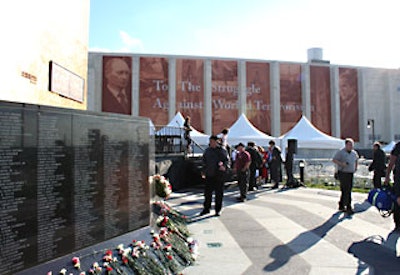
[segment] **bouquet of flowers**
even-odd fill
[[[158,197],[166,199],[167,198],[168,198],[172,191],[172,187],[168,180],[165,177],[158,174],[151,176],[149,180],[150,184],[154,185],[155,189],[155,192]]]
[[[182,236],[182,238],[186,238],[190,236],[190,233],[186,224],[191,221],[184,215],[170,207],[167,203],[159,201],[153,203],[153,212],[159,216],[156,222],[159,227],[168,227],[172,231]]]

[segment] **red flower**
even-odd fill
[[[126,257],[122,257],[122,261],[124,264],[128,264],[128,259]]]
[[[167,257],[170,261],[171,260],[173,259],[172,255],[168,255]]]
[[[80,268],[80,259],[77,257],[73,257],[72,260],[73,266],[78,269]]]
[[[103,256],[103,261],[107,262],[111,262],[113,259],[112,255],[112,251],[111,250],[107,250],[104,257]]]
[[[109,272],[113,270],[111,266],[107,266],[106,270]]]

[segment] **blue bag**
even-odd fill
[[[381,215],[384,217],[388,217],[393,212],[394,204],[395,203],[397,198],[393,192],[388,188],[387,187],[384,187],[380,188],[375,188],[370,191],[368,195],[368,200],[371,205],[375,206],[379,210]]]

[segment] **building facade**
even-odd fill
[[[86,109],[87,103],[87,80],[89,25],[90,0],[55,1],[51,0],[39,0],[37,1],[9,1],[1,7],[2,36],[6,38],[2,43],[2,61],[0,65],[0,100],[45,105],[78,109]]]
[[[194,127],[207,134],[218,133],[224,128],[233,124],[241,113],[245,114],[258,129],[273,136],[279,136],[291,129],[304,114],[322,132],[340,138],[351,137],[362,147],[369,147],[374,140],[389,141],[400,138],[400,128],[395,126],[400,118],[400,108],[396,108],[400,103],[400,70],[334,65],[325,62],[311,61],[304,63],[191,56],[151,55],[89,52],[88,71],[88,110],[113,112],[112,108],[105,109],[108,101],[104,94],[109,92],[107,88],[110,79],[108,67],[112,60],[123,61],[129,73],[128,83],[125,89],[128,93],[127,114],[149,117],[155,125],[167,124],[179,110],[185,116],[190,116]],[[373,120],[373,130],[367,127],[367,122]],[[114,112],[121,112],[122,108],[116,108]]]

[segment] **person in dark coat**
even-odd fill
[[[293,170],[294,154],[292,150],[287,149],[286,154],[284,165],[286,171],[287,177],[287,184],[285,185],[289,186],[293,185],[295,182],[293,174]]]
[[[397,142],[390,154],[390,158],[388,166],[386,170],[386,175],[384,183],[385,186],[388,186],[390,181],[390,176],[393,169],[394,179],[393,189],[397,199],[395,203],[394,202],[393,217],[395,225],[395,231],[400,232],[400,142]]]
[[[251,191],[255,191],[257,190],[256,177],[256,173],[257,169],[260,169],[262,165],[262,157],[258,150],[255,146],[255,142],[249,141],[245,150],[250,154],[251,159],[251,163],[249,169],[250,174],[249,175],[249,185],[248,190]]]
[[[237,178],[240,194],[240,195],[237,199],[238,202],[243,202],[247,199],[247,195],[249,179],[249,169],[251,162],[251,157],[249,153],[245,150],[245,147],[243,143],[240,143],[234,147],[237,151],[237,152],[234,170],[237,174]]]
[[[281,150],[276,146],[274,141],[272,139],[269,143],[269,156],[270,154],[269,161],[269,166],[271,178],[271,182],[275,183],[274,184],[272,188],[275,189],[279,187],[279,183],[281,178],[281,164],[282,166]]]
[[[382,177],[385,177],[385,173],[386,165],[385,166],[386,161],[386,157],[384,151],[379,147],[381,147],[379,142],[375,142],[373,146],[373,160],[368,169],[370,171],[374,171],[374,172],[373,180],[374,188],[381,188],[382,183],[381,180]]]
[[[228,156],[226,150],[218,144],[218,136],[212,135],[209,139],[209,147],[204,151],[203,156],[203,168],[202,175],[205,180],[205,187],[204,194],[205,198],[203,206],[204,207],[200,215],[204,215],[210,213],[213,192],[215,191],[215,215],[219,217],[222,207],[223,197],[224,183],[224,179],[228,166]]]
[[[191,120],[190,116],[186,116],[183,127],[184,129],[184,138],[186,142],[186,145],[187,153],[191,153],[191,145],[192,141],[191,136],[190,134],[193,129],[192,128],[191,124]]]

